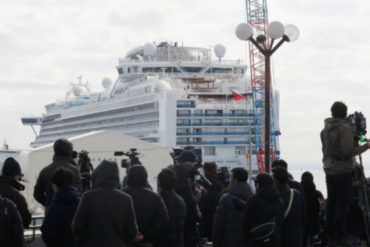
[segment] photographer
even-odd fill
[[[194,152],[190,150],[184,150],[180,155],[175,157],[175,163],[174,169],[176,173],[177,178],[177,182],[175,191],[182,197],[185,203],[187,213],[184,224],[184,246],[189,247],[196,247],[199,239],[199,233],[197,230],[200,220],[200,212],[197,198],[197,194],[199,194],[194,185],[194,181],[193,177],[194,173],[194,169],[197,162],[196,156]]]
[[[347,241],[345,232],[345,228],[348,214],[352,200],[353,194],[353,181],[352,172],[354,168],[354,156],[365,152],[370,146],[369,142],[361,146],[355,146],[355,138],[351,128],[346,120],[347,114],[347,106],[342,102],[335,102],[331,108],[332,118],[325,119],[325,128],[321,131],[321,135],[323,158],[324,170],[326,174],[326,179],[328,199],[327,204],[327,223],[329,238],[329,246],[343,245],[347,246]]]
[[[82,150],[79,155],[78,165],[80,172],[81,175],[82,189],[84,192],[90,190],[91,186],[91,171],[92,173],[94,169],[88,156],[88,152],[86,150]]]

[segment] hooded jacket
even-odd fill
[[[81,246],[95,247],[124,247],[135,238],[138,233],[134,209],[131,197],[118,189],[119,185],[119,178],[118,167],[116,163],[104,160],[92,173],[92,190],[84,193],[78,207],[72,223],[72,231],[75,237]]]
[[[41,204],[46,207],[47,207],[52,203],[54,192],[52,188],[51,182],[51,178],[54,172],[59,168],[67,168],[73,171],[74,177],[74,181],[73,186],[77,188],[81,192],[81,185],[80,174],[73,159],[68,156],[61,156],[55,155],[53,158],[53,162],[49,165],[45,167],[41,170],[34,189],[34,198]]]
[[[253,195],[250,186],[245,182],[240,182],[231,186],[223,196],[221,197],[216,209],[214,217],[212,237],[213,241],[215,247],[221,247],[225,246],[232,247],[239,247],[246,246],[246,243],[243,232],[243,214],[246,204],[248,204],[248,199]]]
[[[243,221],[244,235],[247,241],[247,246],[256,247],[264,246],[273,247],[280,247],[280,234],[283,218],[283,204],[280,198],[279,192],[277,190],[273,185],[269,184],[258,188],[256,194],[250,198],[248,203],[246,207]],[[271,222],[272,219],[275,219],[275,231],[271,237],[271,241],[267,243],[260,243],[253,240],[250,234],[251,229],[254,227],[264,223]]]
[[[354,138],[353,133],[351,128],[348,124],[347,120],[338,118],[329,118],[325,120],[325,126],[321,133],[321,137],[324,169],[327,174],[335,174],[348,173],[352,172],[354,165],[353,156],[360,154],[367,150],[368,148],[366,144],[361,146],[354,146]],[[338,142],[339,147],[337,148],[340,155],[332,154],[330,150],[332,149],[336,142]]]
[[[48,247],[71,247],[75,246],[73,237],[71,229],[71,223],[79,202],[80,196],[79,191],[72,186],[66,185],[62,185],[56,193],[53,198],[53,202],[47,210],[45,216],[41,229],[42,234],[42,238]]]
[[[0,196],[0,247],[24,247],[24,237],[22,220],[20,216],[16,206],[11,200],[4,198]]]
[[[28,228],[28,227],[31,222],[31,213],[29,212],[27,203],[23,195],[19,191],[21,186],[19,186],[20,184],[11,177],[5,176],[0,176],[0,195],[14,202],[16,205],[22,218],[24,228]]]
[[[159,243],[161,234],[163,230],[168,223],[169,218],[167,209],[162,199],[159,195],[152,191],[146,188],[148,175],[145,169],[142,165],[135,165],[129,168],[127,178],[127,187],[122,190],[131,196],[133,201],[139,232],[143,234],[144,238],[143,242],[149,242],[155,246]]]

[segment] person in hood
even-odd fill
[[[24,230],[23,226],[22,219],[17,209],[17,207],[11,200],[4,198],[0,194],[0,247],[24,247]]]
[[[220,199],[215,212],[214,217],[212,236],[214,247],[241,247],[246,246],[246,241],[243,232],[243,212],[247,204],[249,199],[253,194],[249,184],[246,182],[248,178],[248,172],[243,168],[240,167],[232,169],[230,183],[229,187],[224,195]]]
[[[122,190],[132,197],[139,230],[143,237],[142,241],[135,244],[134,246],[159,246],[162,233],[169,221],[168,211],[162,198],[156,193],[147,188],[148,175],[144,166],[140,165],[134,165],[129,168],[127,178],[127,187]]]
[[[243,222],[244,235],[246,239],[248,247],[280,247],[280,236],[283,217],[283,205],[278,191],[275,186],[273,178],[268,173],[259,173],[255,180],[256,190],[256,194],[250,198],[246,206]],[[258,231],[259,228],[263,231]]]
[[[92,174],[92,189],[84,193],[79,204],[72,223],[72,232],[79,246],[92,247],[124,247],[131,243],[136,237],[138,233],[135,213],[133,203],[131,197],[127,194],[119,190],[119,173],[117,163],[109,161],[103,160],[97,167]]]
[[[303,189],[306,207],[306,217],[307,217],[304,235],[304,241],[303,246],[306,247],[308,243],[312,245],[313,244],[313,240],[318,238],[320,222],[320,201],[325,200],[321,192],[317,190],[315,185],[313,176],[310,172],[306,171],[301,176],[301,185]]]
[[[45,215],[41,229],[43,242],[49,247],[74,247],[75,245],[71,229],[71,223],[79,202],[80,196],[80,192],[76,188],[72,186],[74,178],[71,170],[64,168],[59,168],[54,173],[51,179],[53,189],[55,193],[52,204],[48,208]]]
[[[280,194],[282,200],[284,204],[284,217],[281,232],[281,246],[288,247],[301,247],[303,243],[303,239],[305,216],[305,203],[304,198],[298,190],[290,188],[288,185],[289,177],[288,173],[286,169],[280,167],[273,171],[273,176],[278,190]]]
[[[370,143],[368,142],[360,146],[355,145],[355,138],[352,130],[347,120],[347,106],[342,102],[335,102],[331,108],[331,113],[332,117],[325,119],[325,127],[321,132],[321,136],[324,170],[326,175],[327,193],[327,226],[329,238],[329,246],[346,245],[347,243],[345,228],[348,215],[352,201],[353,195],[353,179],[352,172],[354,168],[354,156],[363,153],[370,147]]]
[[[176,174],[171,168],[166,168],[161,171],[158,175],[157,186],[159,193],[166,205],[169,215],[169,222],[166,226],[162,234],[161,239],[161,246],[166,247],[184,247],[184,235],[183,235],[185,216],[186,218],[186,208],[184,200],[175,192],[176,180]]]
[[[72,157],[73,147],[72,143],[65,139],[58,139],[53,146],[54,151],[53,162],[49,165],[43,168],[40,172],[35,186],[33,195],[36,200],[46,208],[52,203],[54,192],[52,188],[51,178],[54,172],[59,168],[66,168],[71,170],[74,175],[74,179],[73,186],[81,192],[81,183],[80,174],[74,161]]]
[[[2,172],[2,176],[0,176],[0,195],[3,197],[13,201],[16,205],[22,218],[24,228],[28,228],[31,221],[31,213],[29,212],[27,203],[24,197],[20,192],[20,191],[24,190],[24,186],[20,182],[22,175],[21,169],[19,164],[14,158],[10,157],[4,161]]]

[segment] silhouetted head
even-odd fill
[[[161,190],[171,190],[175,189],[177,178],[176,179],[176,174],[174,170],[169,168],[164,168],[166,169],[162,169],[162,170],[158,175],[158,181],[157,179],[158,188]]]
[[[203,168],[204,172],[211,173],[212,173],[216,174],[217,172],[217,166],[215,162],[206,162],[203,164]]]
[[[343,119],[346,118],[347,114],[347,107],[343,102],[337,101],[332,105],[331,109],[331,113],[333,118],[339,118]]]
[[[273,170],[273,177],[277,185],[281,185],[279,186],[285,185],[287,184],[289,180],[289,176],[287,170],[281,167],[277,167],[277,168]]]
[[[231,170],[231,174],[230,183],[233,184],[240,182],[246,182],[248,178],[248,171],[241,167],[236,167]]]
[[[70,169],[66,168],[58,168],[53,174],[51,178],[51,180],[53,187],[54,191],[56,191],[63,185],[72,185],[74,180],[74,175],[72,171]]]
[[[73,150],[73,146],[71,142],[66,139],[57,139],[59,140],[55,141],[53,148],[54,148],[54,154],[58,156],[68,156],[72,157]]]
[[[130,186],[146,187],[148,182],[148,175],[145,167],[141,165],[133,165],[128,169],[127,180],[127,185]]]

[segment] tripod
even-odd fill
[[[354,171],[355,175],[355,180],[357,187],[357,196],[359,207],[360,207],[363,214],[364,220],[365,229],[366,237],[366,245],[370,247],[370,208],[368,194],[367,183],[362,162],[362,158],[360,154],[359,157],[359,163],[355,162],[355,167]]]

